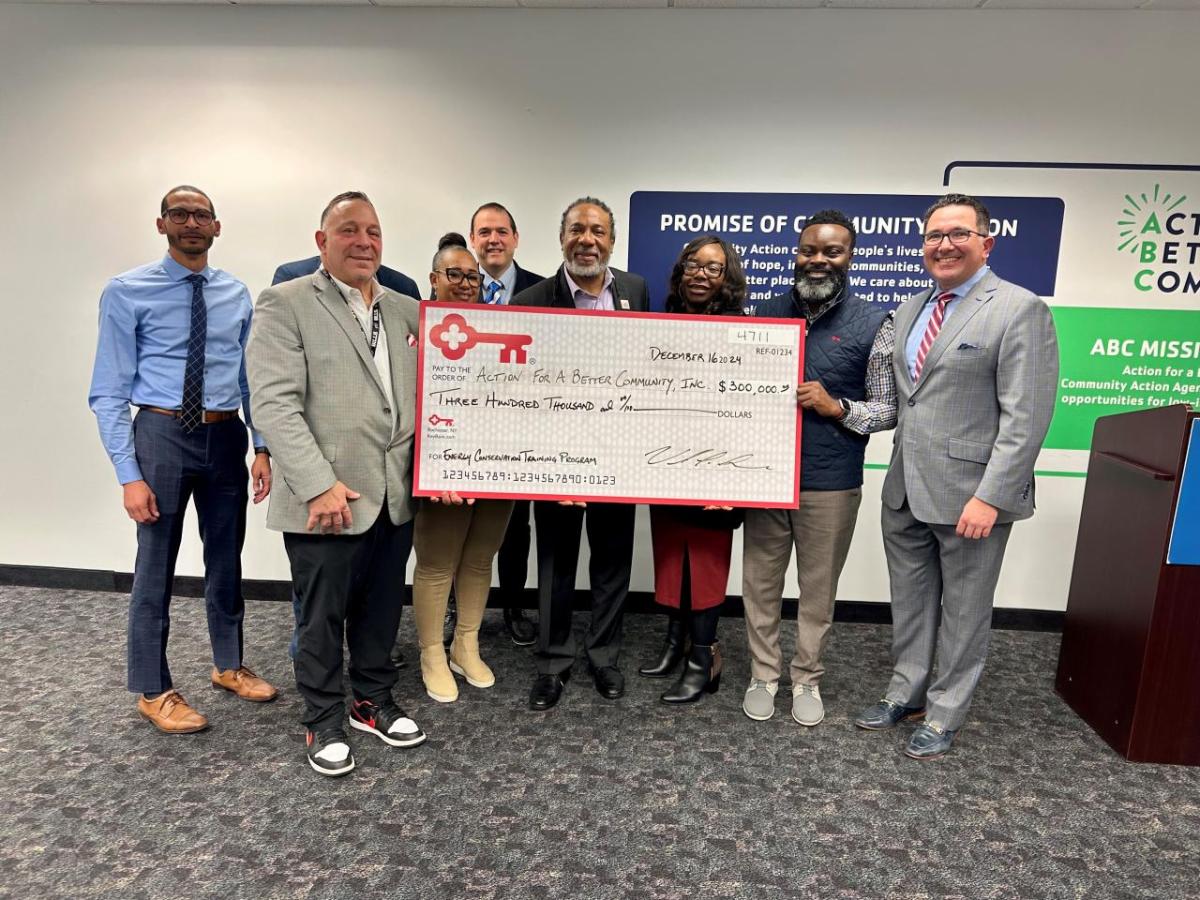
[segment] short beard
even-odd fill
[[[794,273],[794,280],[795,288],[799,297],[807,302],[824,303],[834,298],[842,291],[846,284],[847,277],[845,272],[832,266],[827,270],[829,275],[826,279],[819,281],[811,281],[798,265]]]
[[[202,247],[198,249],[191,247],[186,247],[182,245],[178,238],[168,234],[168,242],[169,246],[190,257],[196,257],[205,255],[211,247],[214,241],[214,236],[208,236],[206,241]]]
[[[590,266],[581,265],[575,262],[570,258],[564,255],[564,262],[567,272],[575,278],[591,278],[603,275],[607,268],[608,259],[600,260],[598,259],[596,263]]]

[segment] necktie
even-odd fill
[[[203,417],[203,395],[207,318],[203,293],[204,277],[198,274],[192,274],[185,279],[192,284],[191,319],[187,350],[180,417],[183,430],[189,433],[201,424]]]
[[[914,370],[914,381],[920,378],[924,363],[928,352],[939,333],[943,322],[946,306],[956,295],[952,292],[946,292],[939,295],[917,353]]]
[[[493,279],[488,285],[485,292],[484,299],[485,303],[490,304],[497,304],[499,300],[498,294],[503,290],[503,284]]]

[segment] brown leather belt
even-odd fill
[[[211,424],[221,422],[238,417],[238,411],[233,410],[231,411],[204,411],[202,419],[203,424]],[[182,413],[178,410],[174,410],[149,406],[140,406],[141,410],[147,411],[169,416],[175,418],[180,418]]]

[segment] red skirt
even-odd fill
[[[663,606],[680,608],[685,555],[689,563],[692,610],[704,610],[719,606],[724,602],[729,575],[733,528],[711,528],[691,524],[661,507],[651,507],[650,514],[655,577],[655,601]]]

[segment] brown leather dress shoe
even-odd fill
[[[209,724],[206,718],[187,703],[177,690],[168,690],[153,700],[148,700],[143,696],[139,696],[137,704],[138,712],[145,718],[162,731],[171,734],[181,734],[198,732],[207,728]]]
[[[214,666],[211,676],[211,681],[214,688],[227,690],[244,699],[254,702],[264,702],[274,700],[279,691],[244,665],[235,670],[218,671]]]

